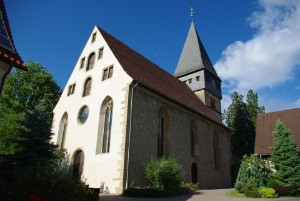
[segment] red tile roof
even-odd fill
[[[14,50],[8,50],[10,49],[3,47],[0,43],[0,60],[10,65],[23,70],[27,70],[26,64],[23,61],[17,52],[15,48],[9,23],[5,7],[4,2],[3,0],[0,0],[0,7],[4,23],[9,39],[11,42],[13,49]]]
[[[205,105],[190,88],[175,77],[162,69],[158,66],[153,63],[140,54],[130,48],[103,30],[98,27],[99,30],[114,54],[127,74],[140,84],[151,90],[188,109],[218,124],[223,127],[228,129],[218,118],[212,109]]]
[[[260,155],[270,155],[271,153],[271,146],[272,148],[274,142],[273,139],[273,135],[272,133],[275,128],[275,127],[277,120],[281,120],[284,124],[286,128],[290,130],[293,136],[296,143],[297,147],[300,147],[300,107],[295,109],[281,111],[262,114],[259,114],[257,118],[256,130],[255,149],[255,153],[259,154]]]

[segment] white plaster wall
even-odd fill
[[[123,168],[122,158],[120,153],[121,149],[122,137],[126,134],[122,132],[124,117],[121,115],[124,114],[124,109],[121,104],[124,99],[126,91],[122,90],[130,84],[132,80],[126,73],[120,65],[109,48],[98,29],[95,27],[88,40],[66,85],[61,97],[54,110],[53,129],[54,135],[52,141],[56,144],[58,140],[59,125],[64,113],[67,112],[68,116],[68,124],[64,147],[70,155],[71,162],[75,152],[80,148],[84,154],[84,159],[83,176],[91,188],[99,188],[103,181],[108,188],[110,193],[115,193],[116,188],[120,186],[121,181],[115,180],[121,176],[118,170]],[[113,101],[113,117],[111,131],[110,153],[96,154],[96,148],[100,116],[100,108],[103,101],[109,95]],[[78,113],[80,108],[85,105],[89,106],[89,115],[87,120],[82,126],[78,121]],[[88,77],[92,77],[92,85],[90,95],[82,97],[84,82]],[[102,75],[103,69],[113,65],[114,67],[112,78],[102,81]],[[95,63],[93,69],[86,71],[87,62],[89,55],[95,51]],[[76,83],[75,93],[67,97],[68,89],[68,85]],[[104,51],[103,58],[98,60],[98,51],[100,47],[104,47]],[[97,37],[95,42],[91,44],[91,36],[97,31]],[[84,68],[80,69],[81,58],[86,57]]]

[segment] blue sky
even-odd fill
[[[47,68],[59,85],[64,88],[67,81],[95,25],[97,25],[111,34],[121,41],[170,73],[174,72],[184,44],[191,21],[189,14],[190,5],[195,10],[194,23],[202,41],[216,70],[223,81],[222,87],[223,95],[222,105],[224,110],[231,102],[230,95],[235,91],[245,95],[250,88],[258,92],[260,104],[265,106],[267,112],[300,107],[300,0],[162,0],[126,0],[87,0],[83,1],[59,0],[44,1],[36,0],[21,1],[17,0],[5,0],[6,7],[15,44],[20,55],[25,62],[31,61],[38,62]]]

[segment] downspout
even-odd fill
[[[138,85],[138,82],[132,87],[131,92],[130,108],[129,125],[128,144],[127,155],[127,159],[126,172],[127,170],[126,175],[126,184],[125,188],[128,189],[128,181],[129,171],[129,167],[130,151],[131,136],[131,132],[132,118],[132,114],[133,98],[133,92],[134,88]]]

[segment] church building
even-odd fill
[[[92,188],[104,187],[108,192],[120,194],[133,183],[137,186],[143,186],[148,185],[144,173],[144,166],[151,158],[172,157],[182,166],[185,182],[199,183],[201,188],[219,188],[231,186],[230,165],[231,155],[229,129],[221,122],[221,80],[218,76],[211,62],[195,28],[194,22],[192,22],[177,66],[173,76],[121,42],[99,27],[94,28],[81,54],[54,110],[53,129],[53,142],[68,152],[73,168],[73,175],[82,179]]]

